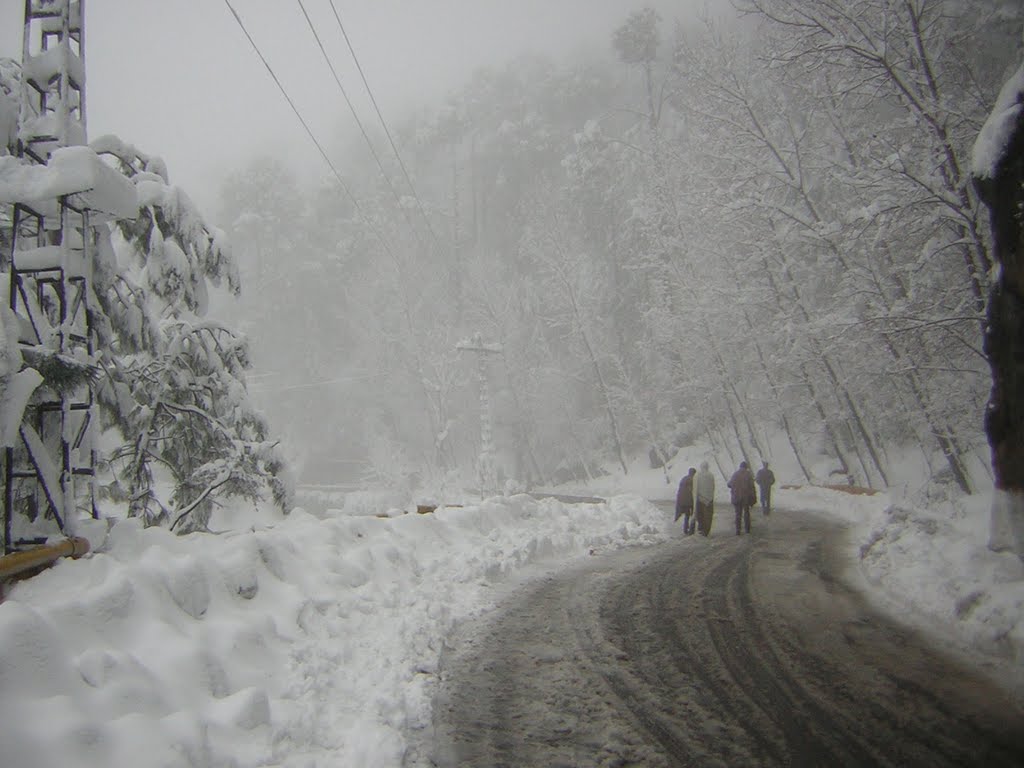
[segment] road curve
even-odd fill
[[[491,618],[459,628],[444,656],[427,746],[411,750],[407,765],[430,766],[854,766],[1024,766],[1024,712],[1021,702],[928,644],[919,634],[875,613],[843,579],[842,529],[823,518],[779,510],[768,519],[756,518],[751,536],[736,537],[720,511],[713,536],[680,538],[659,547],[615,552],[543,579],[513,596]]]

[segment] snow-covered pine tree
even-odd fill
[[[206,319],[209,282],[239,293],[238,273],[228,248],[217,231],[207,224],[184,192],[170,184],[163,163],[108,135],[91,143],[97,152],[115,157],[121,170],[136,183],[140,206],[138,219],[119,223],[109,245],[100,248],[94,287],[101,316],[96,324],[101,340],[103,376],[98,395],[108,420],[127,440],[109,456],[114,477],[109,491],[127,502],[130,515],[142,517],[147,524],[167,524],[182,532],[206,529],[216,499],[233,494],[258,500],[268,488],[276,504],[286,509],[290,493],[281,456],[267,437],[267,422],[252,408],[243,377],[250,364],[246,341],[226,324]]]

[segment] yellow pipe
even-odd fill
[[[90,547],[87,539],[80,537],[72,537],[55,544],[45,545],[32,549],[14,553],[0,557],[0,581],[8,579],[30,570],[43,566],[48,566],[60,558],[69,556],[75,558],[81,557],[89,552]]]

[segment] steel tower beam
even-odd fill
[[[23,355],[48,362],[46,379],[30,398],[14,445],[4,448],[3,551],[8,553],[58,533],[69,533],[81,514],[96,516],[95,493],[94,397],[89,379],[62,379],[61,373],[94,364],[96,351],[89,310],[90,286],[96,236],[90,225],[90,208],[76,194],[58,194],[54,199],[13,203],[9,273],[9,305],[18,323],[18,339]],[[46,166],[57,149],[86,143],[84,0],[25,0],[21,95],[16,153],[30,164]]]

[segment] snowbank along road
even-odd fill
[[[444,657],[436,700],[433,732],[409,752],[408,765],[453,766],[863,766],[1024,765],[1024,711],[1019,700],[930,646],[923,637],[872,611],[843,578],[842,529],[824,519],[779,510],[765,520],[758,511],[752,536],[735,537],[730,513],[719,507],[713,536],[680,538],[656,548],[623,550],[544,578],[515,594],[491,617],[460,627]]]

